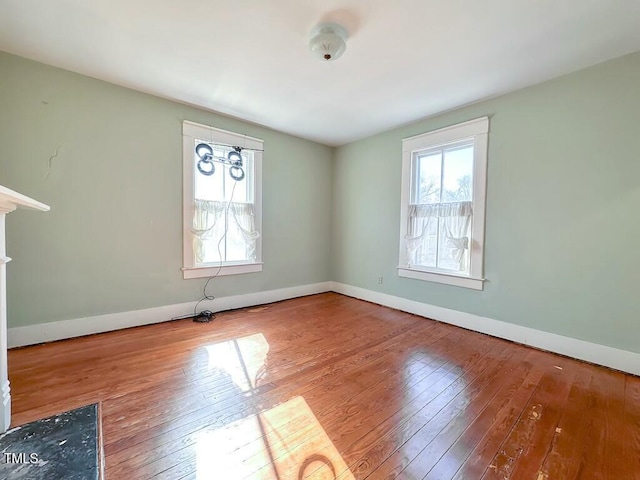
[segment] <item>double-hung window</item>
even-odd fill
[[[487,117],[478,119],[416,136],[403,140],[403,160],[399,276],[454,285],[481,290],[483,286],[483,272],[487,150],[489,121]]]
[[[261,240],[261,181],[263,144],[262,140],[190,122],[183,122],[183,267],[184,279],[256,272],[262,271]]]

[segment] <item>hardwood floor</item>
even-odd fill
[[[87,404],[100,401],[107,479],[341,479],[579,479],[640,479],[640,378],[613,371],[332,293],[324,294],[220,314],[209,325],[182,320],[9,351],[14,420],[17,425]]]

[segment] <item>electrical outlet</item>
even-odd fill
[[[379,276],[378,279],[378,284],[383,284],[383,276]]]

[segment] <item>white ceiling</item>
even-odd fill
[[[216,111],[329,145],[339,145],[412,121],[485,98],[526,86],[640,49],[640,0],[157,0],[0,0],[0,50],[26,57],[145,92]],[[322,63],[308,52],[309,33],[320,21],[338,21],[350,31],[345,55],[335,62]]]

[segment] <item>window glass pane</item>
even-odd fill
[[[195,152],[195,146],[206,141],[196,140],[194,144],[194,199],[228,203],[254,203],[254,151],[241,151],[242,161],[242,171],[236,168],[232,170],[230,165],[226,162],[229,152],[234,151],[231,147],[211,145],[213,157],[212,162],[205,162],[199,166],[206,172],[213,170],[211,175],[203,174],[197,167],[201,159]],[[248,260],[249,254],[244,236],[233,217],[232,212],[226,208],[210,218],[215,217],[215,225],[202,236],[204,256],[201,262],[195,264],[217,264],[224,262]],[[237,181],[230,176],[231,171],[238,177],[244,172],[244,178]]]
[[[208,232],[203,236],[202,240],[205,245],[204,252],[203,264],[212,263],[220,263],[221,259],[223,260],[225,256],[225,244],[224,240],[220,241],[225,229],[224,218],[221,218],[215,225],[210,232]]]
[[[464,248],[460,251],[460,245],[455,243],[456,239],[449,238],[449,232],[454,236],[461,235],[456,238],[469,237],[470,233],[469,228],[461,229],[465,222],[461,217],[440,217],[438,220],[439,229],[438,234],[438,244],[437,269],[449,270],[453,273],[465,274],[469,274],[469,258],[470,252],[468,248]],[[461,262],[459,256],[462,255]],[[446,227],[448,222],[449,228]]]
[[[446,203],[453,202],[472,201],[473,177],[473,159],[474,153],[473,143],[461,146],[449,147],[444,150],[444,163],[442,201]]]
[[[225,200],[242,203],[253,203],[253,195],[251,187],[253,184],[253,152],[242,151],[243,168],[242,166],[245,175],[244,179],[237,181],[229,176],[230,167],[225,166],[225,173],[227,184],[227,190]],[[240,171],[234,168],[233,172],[236,176],[240,175]]]
[[[416,190],[416,195],[414,202],[418,204],[430,204],[440,202],[441,180],[442,154],[441,150],[427,154],[418,156],[417,163],[418,170]]]
[[[248,256],[246,244],[241,232],[233,218],[233,214],[230,211],[229,216],[229,226],[226,237],[227,253],[226,261],[233,261],[246,260]]]
[[[211,175],[202,174],[198,169],[198,165],[201,159],[195,153],[195,146],[203,142],[196,140],[194,144],[194,174],[195,178],[194,185],[194,195],[196,199],[213,201],[215,200],[219,201],[224,199],[224,182],[223,175],[220,176],[221,166],[218,162],[206,163],[200,163],[202,169],[208,172],[213,167],[215,172]],[[220,155],[222,152],[214,148],[213,153],[214,157]]]
[[[206,142],[196,140],[194,146],[194,172],[195,177],[194,188],[194,198],[213,201],[230,201],[244,203],[253,203],[253,151],[242,151],[243,169],[245,176],[243,180],[237,181],[230,177],[230,168],[229,164],[222,163],[227,157],[232,148],[213,145],[212,147],[214,160],[211,164],[206,162],[200,166],[206,171],[210,171],[213,165],[214,174],[208,175],[202,174],[197,167],[201,159],[195,154],[195,145]],[[233,174],[239,175],[240,171],[236,169]]]
[[[438,239],[439,247],[438,251],[437,268],[455,271],[459,271],[459,264],[454,257],[455,251],[453,245],[452,246],[448,240],[444,223],[445,219],[440,217],[438,220],[439,226]]]
[[[417,250],[416,254],[415,265],[427,267],[436,267],[436,260],[438,244],[438,224],[435,218],[427,221],[429,219],[424,218],[425,223],[427,226],[424,236],[420,245]]]

